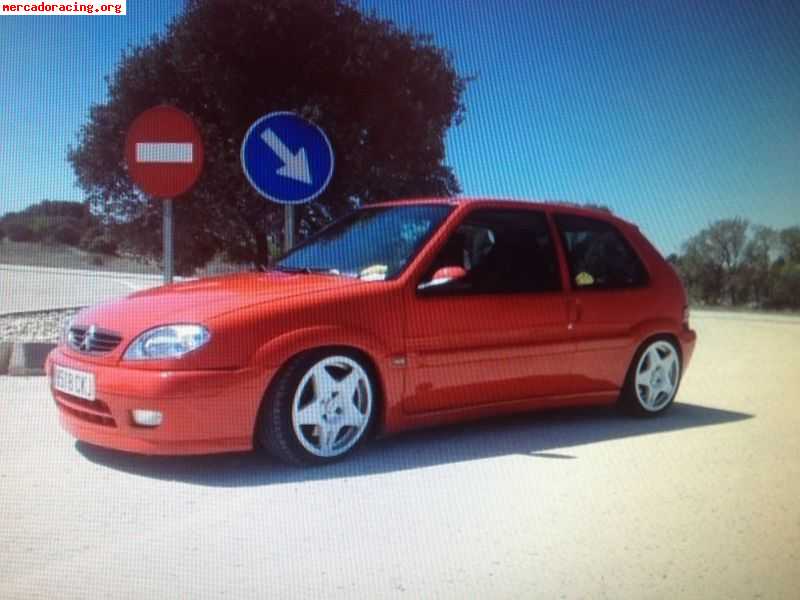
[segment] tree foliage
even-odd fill
[[[10,212],[0,217],[0,226],[6,233],[9,239],[13,241],[43,241],[47,243],[58,243],[75,246],[79,244],[83,231],[95,224],[96,220],[86,203],[81,202],[44,200],[17,212]]]
[[[782,255],[787,262],[800,263],[800,226],[794,226],[782,230],[779,235],[779,243]]]
[[[736,304],[739,291],[738,273],[741,268],[748,224],[746,220],[737,218],[721,220],[704,229],[684,243],[683,269],[689,286],[695,289],[705,303],[720,303],[726,296],[732,304]]]
[[[124,133],[135,117],[148,108],[166,102],[188,112],[200,126],[205,148],[205,170],[196,186],[175,203],[176,263],[180,272],[202,264],[221,250],[232,260],[264,263],[268,253],[267,234],[279,231],[283,208],[264,200],[251,189],[238,162],[241,143],[248,128],[260,115],[279,110],[293,111],[324,128],[336,152],[336,169],[331,184],[318,201],[300,209],[300,231],[307,233],[356,204],[412,195],[451,195],[460,190],[452,170],[444,164],[444,136],[449,127],[463,119],[462,96],[467,80],[457,74],[449,55],[428,37],[402,30],[390,22],[361,12],[354,0],[188,0],[183,13],[160,35],[126,53],[108,82],[108,101],[94,106],[69,159],[95,211],[147,254],[160,253],[160,205],[142,196],[128,178],[123,160]]]
[[[744,305],[767,308],[800,308],[800,227],[790,227],[780,231],[760,225],[751,225],[745,220],[738,218],[719,220],[690,238],[684,245],[682,255],[671,255],[671,260],[681,275],[692,299],[706,305]]]

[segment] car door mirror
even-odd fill
[[[426,289],[439,286],[456,281],[460,280],[466,277],[467,273],[464,268],[457,266],[446,266],[436,270],[433,276],[430,280],[419,285],[418,290]]]

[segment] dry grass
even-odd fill
[[[93,270],[98,271],[113,271],[148,274],[158,274],[160,270],[158,266],[148,262],[127,257],[109,256],[87,252],[73,247],[62,245],[54,245],[31,242],[13,242],[9,240],[1,240],[0,245],[0,264],[4,264]]]

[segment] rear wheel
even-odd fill
[[[635,355],[627,376],[620,400],[623,407],[633,414],[644,416],[653,416],[661,413],[671,406],[679,387],[681,376],[681,361],[678,349],[672,340],[666,337],[660,337],[649,340],[642,345]]]
[[[359,357],[343,352],[314,352],[296,357],[287,365],[267,394],[261,416],[258,432],[260,442],[274,456],[282,461],[300,464],[333,462],[351,452],[364,438],[372,422],[375,406],[375,388],[369,369]]]

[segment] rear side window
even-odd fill
[[[563,215],[555,215],[555,221],[560,233],[566,253],[573,287],[581,289],[612,289],[634,287],[645,285],[648,280],[647,273],[641,261],[626,240],[614,226],[604,221],[581,216]]]

